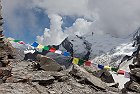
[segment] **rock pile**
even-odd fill
[[[130,71],[130,81],[125,84],[125,88],[128,90],[134,91],[140,93],[140,53],[138,56],[137,54],[135,58],[134,56],[133,63],[134,64],[129,65]]]
[[[0,84],[6,81],[7,78],[11,76],[11,67],[8,65],[11,63],[10,59],[14,59],[14,49],[10,43],[6,40],[5,41],[4,37],[2,33],[3,32],[2,25],[3,23],[2,18],[3,20],[1,13],[2,6],[0,4]]]

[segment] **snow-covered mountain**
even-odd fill
[[[100,63],[106,65],[116,66],[125,55],[131,55],[135,49],[136,48],[132,47],[132,40],[131,42],[130,38],[118,38],[114,37],[109,34],[104,34],[104,35],[96,33],[91,33],[93,34],[87,34],[82,36],[74,35],[68,37],[60,44],[58,48],[62,51],[66,51],[70,52],[73,57],[75,57],[80,58],[85,60],[89,59],[95,63]],[[19,49],[26,50],[26,51],[29,50],[34,49],[28,44],[22,45],[17,43],[11,42],[14,47]],[[54,58],[54,54],[55,56],[55,58],[64,58],[64,56],[57,55],[53,53],[46,54]],[[63,60],[64,59],[60,60],[62,62]]]
[[[93,63],[101,63],[107,65],[112,64],[114,66],[119,63],[123,56],[127,55],[131,56],[133,52],[136,49],[131,45],[133,44],[131,40],[130,39],[132,38],[117,38],[112,36],[108,34],[104,35],[93,33],[95,34],[91,33],[93,34],[89,34],[82,36],[70,36],[64,40],[60,46],[60,49],[63,50],[65,49],[73,54],[74,57],[77,57],[85,59],[89,58],[89,59],[93,61]]]

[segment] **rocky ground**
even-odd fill
[[[39,55],[37,55],[37,61],[28,61],[22,60],[18,58],[19,56],[17,52],[15,52],[14,48],[7,42],[5,40],[5,47],[1,48],[0,55],[0,94],[117,94],[126,93],[127,90],[128,92],[128,88],[126,88],[123,92],[117,88],[118,86],[114,81],[112,78],[111,74],[109,74],[109,72],[102,70],[103,71],[98,71],[91,69],[91,71],[89,67],[81,67],[77,65],[73,65],[66,69],[61,66],[55,61],[52,59],[45,56]],[[133,92],[133,93],[129,91],[128,94],[137,94]],[[132,73],[137,75],[137,71],[132,71],[134,72]],[[139,88],[137,88],[138,93],[139,92]]]

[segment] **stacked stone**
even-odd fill
[[[4,82],[10,75],[11,77],[11,68],[8,64],[11,62],[9,61],[10,53],[9,55],[10,49],[6,49],[9,48],[7,43],[4,42],[4,37],[2,33],[3,31],[2,24],[3,26],[3,20],[1,11],[2,7],[1,4],[1,0],[0,1],[0,84]]]
[[[131,65],[129,65],[130,71],[130,81],[125,84],[125,88],[128,90],[134,91],[140,93],[140,54],[139,54],[135,56],[133,60],[133,64]]]
[[[3,39],[4,38],[2,33],[3,31],[2,25],[3,23],[3,19],[2,21],[3,17],[2,19],[2,14],[1,10],[2,8],[1,4],[0,5],[0,46],[2,46],[4,42]],[[1,0],[0,1],[0,3],[1,3]]]

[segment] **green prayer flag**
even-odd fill
[[[44,46],[44,48],[43,49],[47,51],[49,50],[49,47],[48,46]]]
[[[79,66],[84,64],[84,60],[79,59],[78,66],[79,64]]]
[[[117,72],[118,70],[118,68],[111,68],[111,70]]]
[[[20,40],[13,40],[13,42],[20,42]]]

